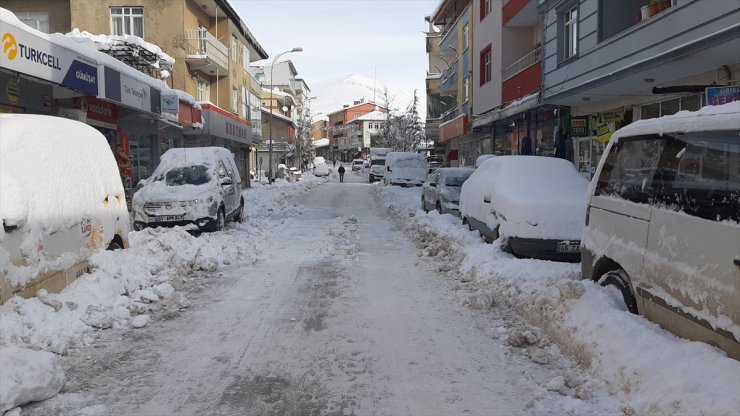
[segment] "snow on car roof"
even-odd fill
[[[714,106],[706,106],[696,111],[681,111],[673,115],[658,118],[642,120],[632,123],[618,130],[613,137],[617,138],[623,136],[656,133],[660,134],[674,132],[706,131],[719,130],[740,129],[740,100],[726,104]]]
[[[88,211],[91,205],[97,207],[107,198],[124,198],[124,191],[113,153],[104,136],[92,127],[80,122],[60,117],[26,114],[1,114],[0,119],[0,188],[3,196],[0,200],[0,216],[19,215],[30,221],[41,224],[49,231],[61,228],[66,221],[74,220],[79,221],[79,213]],[[18,212],[18,198],[25,201],[22,213]]]

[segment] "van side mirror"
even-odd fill
[[[490,203],[491,201],[491,200],[490,196],[484,196],[483,198],[483,202],[486,203]]]
[[[137,184],[137,188],[139,188],[139,189],[145,186],[146,182],[146,180],[145,179],[141,179]]]
[[[220,185],[223,186],[233,185],[233,180],[229,177],[225,177],[220,180]]]
[[[391,172],[392,171],[390,167],[388,166],[386,166],[386,170],[389,172]]]

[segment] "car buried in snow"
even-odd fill
[[[588,183],[576,170],[573,164],[563,159],[535,156],[498,156],[484,161],[461,187],[460,210],[462,221],[472,230],[477,230],[488,243],[502,237],[503,248],[518,257],[525,257],[574,262],[580,261],[580,240],[585,218],[585,207]]]
[[[244,200],[241,194],[241,179],[232,154],[229,150],[219,147],[203,147],[201,148],[177,148],[166,151],[161,157],[160,163],[150,178],[143,182],[141,188],[134,194],[132,206],[134,219],[134,230],[140,230],[147,227],[167,227],[178,226],[201,231],[218,231],[223,229],[228,220],[242,222],[244,213]]]

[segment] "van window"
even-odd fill
[[[595,195],[609,195],[639,203],[645,203],[678,211],[694,216],[714,221],[740,221],[740,131],[722,131],[718,132],[700,132],[672,135],[654,135],[624,138],[614,145],[606,159],[597,183]]]

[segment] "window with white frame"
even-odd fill
[[[210,101],[210,86],[209,82],[199,77],[197,79],[197,101]]]
[[[464,80],[464,102],[468,102],[469,101],[470,91],[470,77],[465,77]]]
[[[49,21],[48,12],[16,12],[15,15],[25,24],[33,28],[45,33],[49,33]]]
[[[231,98],[231,102],[232,112],[234,113],[238,113],[239,107],[238,108],[239,100],[239,91],[240,90],[233,86],[232,91]]]
[[[469,45],[469,24],[466,23],[463,28],[463,50],[464,50],[468,49]]]
[[[245,118],[246,120],[250,120],[250,111],[248,97],[248,93],[247,89],[245,85],[244,84],[241,88],[241,116]]]
[[[563,34],[564,48],[563,59],[567,59],[576,56],[578,52],[578,8],[577,5],[569,9],[563,14]]]
[[[239,47],[238,38],[234,35],[232,33],[231,38],[231,52],[232,60],[235,62],[239,62],[240,60],[238,55],[239,51]]]
[[[491,14],[492,10],[492,0],[481,0],[481,20],[490,14]]]
[[[127,35],[132,35],[144,38],[144,7],[110,7],[111,21],[111,33],[118,36]]]
[[[246,46],[242,46],[242,61],[243,69],[248,72],[249,68],[250,58],[249,50]]]

